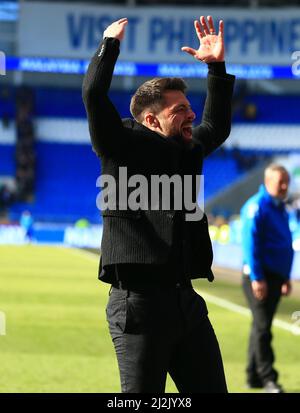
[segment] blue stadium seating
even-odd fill
[[[36,117],[60,117],[64,118],[71,117],[76,117],[83,118],[86,116],[80,89],[65,89],[40,87],[34,89],[35,93],[36,111]],[[245,97],[244,102],[253,104],[257,106],[257,116],[256,123],[294,123],[299,124],[299,96],[287,95],[288,96],[280,95],[252,95]],[[129,104],[131,96],[129,92],[112,91],[109,95],[124,118],[129,116]],[[0,97],[0,118],[5,114],[12,118],[15,116],[15,88],[11,87],[9,96],[6,100]],[[196,113],[201,114],[205,95],[190,93],[189,98]],[[244,122],[245,119],[241,110],[237,110],[234,116],[233,121]]]
[[[100,214],[96,206],[96,197],[100,190],[96,186],[96,180],[100,173],[100,163],[89,145],[71,145],[48,143],[38,143],[36,147],[37,153],[37,158],[35,202],[31,204],[15,204],[10,211],[11,219],[18,219],[19,214],[25,209],[29,209],[38,221],[73,222],[83,217],[94,223],[100,222]],[[231,151],[222,152],[218,151],[206,159],[204,164],[205,186],[205,197],[206,201],[217,192],[232,184],[242,173],[239,169]]]
[[[9,176],[11,175],[15,175],[15,146],[13,145],[0,145],[0,176],[5,175]]]
[[[220,191],[231,185],[234,181],[242,176],[243,172],[239,170],[237,163],[231,151],[227,151],[220,153],[220,151],[215,152],[217,153],[211,155],[205,159],[204,164],[203,172],[204,176],[205,198],[206,202],[214,195]]]
[[[96,180],[100,173],[100,163],[89,145],[71,145],[44,143],[38,143],[36,147],[37,155],[36,180],[35,201],[33,204],[27,203],[17,204],[12,207],[10,211],[10,215],[12,219],[18,219],[19,214],[25,209],[29,209],[37,220],[42,221],[51,221],[72,222],[84,217],[93,222],[100,222],[100,214],[96,207],[96,197],[99,191],[96,187]]]
[[[100,220],[100,214],[96,207],[96,197],[99,190],[95,185],[100,169],[99,161],[91,149],[91,145],[78,144],[74,145],[53,143],[38,142],[36,146],[37,157],[36,184],[36,195],[34,204],[15,204],[10,211],[11,219],[18,219],[20,213],[25,209],[30,209],[37,220],[45,221],[72,222],[84,217],[98,224]],[[35,114],[37,118],[42,117],[78,118],[82,119],[86,117],[80,90],[45,88],[36,88],[35,93],[36,110]],[[204,164],[205,186],[205,195],[206,201],[219,191],[230,185],[244,173],[238,166],[233,152],[229,150],[218,151],[206,159]],[[254,103],[258,108],[258,118],[255,122],[270,122],[299,123],[298,106],[298,97],[288,96],[254,96],[246,98],[248,102]],[[0,175],[13,175],[15,171],[14,156],[14,145],[0,145]],[[129,109],[130,93],[112,91],[111,97],[123,117],[129,116]],[[9,98],[0,101],[0,116],[6,115],[10,118],[14,117],[14,105],[15,91],[12,87]],[[198,96],[193,94],[188,97],[196,113],[201,114],[205,96]],[[240,122],[244,121],[242,113],[237,112],[234,119]]]

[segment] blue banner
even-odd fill
[[[114,75],[119,76],[135,76],[164,77],[205,78],[207,75],[207,65],[199,63],[186,64],[164,63],[154,63],[126,62],[122,61],[116,63]],[[6,62],[6,69],[10,71],[12,70],[23,71],[51,73],[80,74],[84,74],[90,61],[79,59],[60,59],[42,58],[24,57],[20,58],[14,57],[7,57]],[[256,65],[237,65],[227,64],[227,72],[235,75],[240,79],[300,79],[300,74],[293,73],[292,67],[288,66]]]

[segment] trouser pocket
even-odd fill
[[[151,314],[151,310],[150,299],[149,297],[137,294],[130,294],[126,300],[126,319],[125,332],[129,334],[141,334],[145,333],[150,330]]]
[[[112,290],[109,297],[109,300],[106,307],[106,317],[109,327],[110,333],[113,338],[125,332],[126,322],[126,291],[116,291]]]
[[[140,334],[145,333],[150,330],[152,316],[154,315],[151,309],[151,298],[146,295],[125,290],[115,290],[113,288],[106,308],[106,316],[112,338],[124,333],[131,334]]]

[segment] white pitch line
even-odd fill
[[[251,311],[247,308],[234,303],[228,300],[224,299],[205,293],[204,293],[197,289],[196,291],[207,301],[212,303],[223,308],[225,308],[233,312],[246,316],[251,316]]]
[[[198,289],[195,290],[207,301],[233,312],[249,317],[252,315],[249,309],[240,305],[234,303],[228,300],[227,300],[202,292]],[[273,325],[279,328],[283,329],[292,333],[295,335],[300,335],[300,327],[287,322],[281,320],[276,317],[273,321]],[[67,247],[69,248],[64,248],[69,251],[75,255],[79,255],[95,262],[99,260],[99,256],[94,253],[82,249],[78,249]]]
[[[230,311],[249,317],[251,316],[250,310],[245,307],[236,304],[228,300],[224,299],[205,293],[203,293],[197,289],[196,291],[207,301],[212,303],[218,306],[229,310]],[[288,331],[296,335],[300,335],[300,328],[296,325],[275,318],[273,321],[273,325],[277,327]]]

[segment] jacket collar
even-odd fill
[[[283,208],[284,206],[284,202],[279,199],[274,197],[270,195],[265,186],[266,185],[262,185],[264,184],[260,185],[259,191],[268,202],[279,208]]]
[[[129,127],[134,130],[142,132],[142,133],[150,138],[158,140],[163,143],[168,144],[174,145],[183,148],[188,148],[190,147],[192,143],[190,143],[186,144],[183,140],[181,136],[168,137],[164,137],[148,128],[142,124],[132,119],[124,119],[123,123],[128,127]]]

